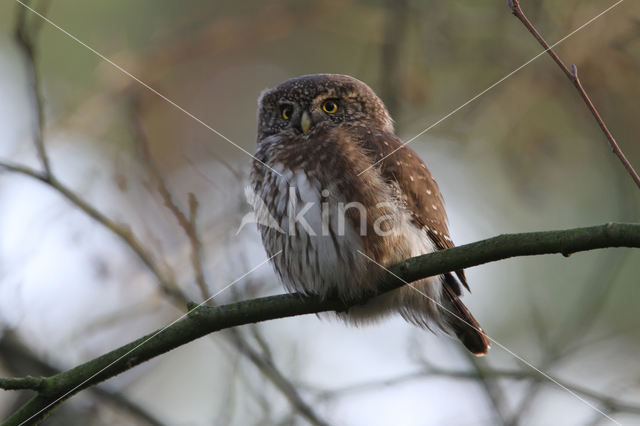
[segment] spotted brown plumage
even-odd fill
[[[277,273],[288,290],[351,301],[375,294],[376,284],[386,273],[383,267],[391,266],[407,258],[451,247],[444,202],[436,182],[419,156],[395,136],[391,119],[382,102],[367,85],[349,76],[318,74],[291,79],[263,93],[259,100],[258,123],[258,147],[251,177],[255,195],[263,202],[256,212],[258,218],[270,216],[278,226],[259,225],[263,243]],[[459,298],[462,292],[461,284],[469,289],[463,270],[420,280],[398,289],[372,298],[366,303],[338,315],[347,322],[359,324],[396,312],[412,323],[431,330],[434,326],[455,334],[470,351],[478,355],[486,353],[489,347],[488,338]]]

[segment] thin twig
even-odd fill
[[[478,358],[464,348],[460,347],[462,353],[473,368],[478,378],[478,382],[483,388],[487,399],[493,409],[495,420],[494,424],[504,425],[507,417],[506,408],[506,400],[501,384],[485,374],[487,366],[486,360]]]
[[[578,70],[576,65],[571,65],[571,68],[567,67],[549,44],[544,39],[534,26],[528,19],[521,8],[519,0],[508,0],[509,7],[511,8],[512,12],[543,47],[564,73],[574,85],[608,141],[610,148],[619,159],[638,187],[640,188],[640,177],[626,157],[620,148],[595,106],[586,92],[578,76]],[[619,0],[614,6],[622,2],[624,0]]]
[[[23,371],[35,372],[39,375],[51,376],[57,374],[60,370],[43,360],[22,344],[12,332],[6,332],[0,339],[0,354],[4,366],[13,373],[19,374]],[[99,385],[90,389],[91,393],[98,397],[100,401],[109,403],[148,425],[155,426],[162,426],[164,423],[157,419],[155,415],[129,398],[120,390],[113,390],[105,386]],[[0,378],[0,388],[11,389],[11,381],[15,385],[15,389],[26,389],[40,391],[45,381],[45,377],[34,377],[29,376],[22,378]]]
[[[144,246],[135,236],[131,230],[127,225],[116,223],[110,219],[72,190],[61,182],[53,175],[46,176],[44,173],[28,167],[11,163],[10,162],[0,161],[0,169],[20,174],[38,180],[53,189],[86,214],[108,229],[130,248],[147,267],[157,279],[160,284],[161,290],[173,301],[179,303],[183,306],[187,302],[184,298],[178,291],[174,282],[162,272]]]
[[[616,277],[620,272],[627,257],[616,254],[611,254],[602,265],[597,265],[590,277],[592,283],[586,289],[583,293],[583,297],[575,303],[576,309],[569,313],[569,317],[560,331],[548,345],[544,347],[542,360],[539,369],[547,371],[564,358],[578,349],[576,342],[587,334],[590,328],[597,319],[614,287]],[[537,381],[530,384],[524,391],[524,396],[506,425],[511,426],[516,426],[521,423],[520,419],[525,418],[538,393],[542,388],[542,383]]]
[[[193,193],[189,193],[189,217],[184,213],[175,200],[168,187],[162,173],[153,159],[150,149],[148,138],[142,126],[138,101],[135,98],[131,103],[132,110],[131,115],[131,120],[136,142],[138,146],[144,162],[152,177],[156,182],[158,191],[168,209],[176,219],[178,223],[183,230],[189,241],[191,248],[191,253],[190,257],[195,276],[196,282],[200,290],[202,299],[207,300],[211,299],[207,284],[204,276],[204,272],[202,264],[202,245],[199,239],[196,227],[197,208],[198,206],[197,199]]]
[[[322,392],[317,396],[321,399],[335,398],[342,395],[360,392],[375,391],[382,387],[392,386],[431,377],[441,376],[449,378],[478,381],[482,377],[492,380],[500,379],[529,380],[544,384],[553,385],[553,383],[529,371],[487,368],[480,371],[452,370],[429,366],[418,370],[391,378],[360,383],[354,385]],[[629,403],[583,386],[568,382],[554,377],[557,382],[576,393],[596,401],[608,411],[640,414],[640,405]]]
[[[381,50],[380,55],[380,95],[391,115],[395,117],[399,115],[399,99],[402,94],[404,79],[401,72],[401,67],[404,63],[400,58],[402,54],[402,46],[409,28],[408,21],[410,14],[409,8],[407,0],[385,0],[385,6],[386,10],[385,14],[384,33],[384,38],[380,46]]]
[[[40,83],[37,72],[35,60],[35,41],[41,27],[35,24],[30,31],[27,21],[27,9],[18,3],[17,10],[16,28],[14,33],[16,41],[23,53],[25,61],[26,73],[29,84],[31,101],[36,114],[35,118],[36,122],[32,125],[34,141],[38,156],[44,171],[45,176],[51,176],[50,162],[44,146],[43,134],[44,124],[44,115]]]
[[[163,272],[153,259],[151,255],[136,237],[128,226],[114,222],[57,179],[52,171],[43,138],[44,118],[42,97],[40,91],[40,85],[35,64],[35,38],[40,27],[37,26],[29,33],[26,15],[27,9],[21,5],[17,5],[17,21],[15,34],[18,44],[24,52],[27,63],[27,70],[30,78],[31,96],[37,120],[34,126],[34,142],[43,168],[42,172],[23,166],[3,161],[0,161],[0,168],[34,178],[48,185],[89,216],[106,227],[131,248],[138,257],[149,269],[156,278],[163,292],[173,301],[183,305],[187,302],[176,289],[176,285],[170,272]]]
[[[303,416],[314,426],[324,426],[328,425],[313,409],[302,397],[296,388],[279,370],[268,356],[269,352],[265,351],[263,355],[252,349],[240,335],[236,329],[230,329],[231,335],[236,338],[236,346],[246,357],[250,359],[255,366],[259,368],[262,373],[285,395],[290,402],[292,406],[296,408],[299,414]]]
[[[0,389],[9,390],[33,390],[37,391],[43,388],[45,377],[24,376],[26,377],[15,378],[9,377],[0,377]]]

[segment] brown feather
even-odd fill
[[[456,335],[469,351],[479,356],[486,355],[490,347],[490,342],[488,337],[484,332],[477,321],[449,286],[444,286],[444,294],[448,310],[450,310],[447,317],[447,321]]]
[[[449,235],[448,224],[443,198],[436,182],[425,164],[416,153],[393,134],[387,132],[374,134],[363,139],[362,143],[370,152],[378,154],[374,161],[384,158],[380,163],[380,172],[387,181],[397,183],[404,195],[407,209],[412,212],[415,224],[425,231],[438,249],[447,249],[455,246]],[[449,276],[445,281],[454,291],[457,295],[461,294],[458,282],[453,276]],[[457,270],[455,273],[459,281],[470,292],[469,287],[463,270]]]

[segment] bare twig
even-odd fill
[[[41,93],[40,80],[37,74],[37,69],[35,61],[35,40],[40,29],[40,25],[34,25],[30,30],[27,21],[27,9],[21,5],[17,4],[17,15],[15,33],[15,38],[24,55],[26,70],[26,74],[29,82],[30,96],[33,108],[36,112],[35,123],[32,125],[34,141],[39,159],[44,170],[44,176],[50,176],[51,172],[49,159],[45,149],[43,140],[44,118],[43,104],[41,100]]]
[[[465,380],[478,380],[482,377],[491,380],[501,379],[528,380],[544,384],[553,385],[553,382],[547,381],[542,377],[529,371],[521,370],[496,369],[488,368],[477,371],[456,370],[444,369],[432,366],[427,366],[416,371],[397,376],[392,378],[361,383],[355,385],[323,392],[318,395],[320,399],[334,398],[346,394],[361,392],[374,391],[382,387],[397,385],[430,377],[444,377]],[[558,383],[576,393],[594,400],[608,412],[621,412],[635,414],[640,414],[640,405],[629,403],[582,386],[553,377]]]
[[[20,374],[25,371],[34,372],[40,375],[51,376],[60,373],[58,369],[43,360],[22,344],[12,332],[6,332],[0,339],[0,354],[4,366],[13,373]],[[160,426],[164,424],[150,412],[124,395],[121,391],[115,391],[105,386],[99,385],[91,389],[91,393],[98,397],[100,401],[109,403],[148,425],[155,426]],[[45,381],[45,377],[34,377],[28,376],[23,378],[0,378],[0,388],[7,389],[20,389],[40,391]],[[16,387],[11,388],[12,384]]]
[[[261,355],[251,348],[235,329],[230,329],[231,334],[235,339],[236,347],[271,381],[290,402],[292,406],[314,426],[326,426],[327,424],[302,397],[296,388],[279,370],[268,356],[268,351]]]
[[[37,391],[41,389],[44,383],[44,378],[42,377],[27,376],[18,378],[0,377],[0,388],[7,390],[33,390]]]
[[[402,52],[401,47],[409,27],[408,20],[410,13],[407,0],[386,0],[385,5],[387,10],[385,14],[384,40],[381,44],[380,81],[380,94],[392,116],[398,116],[399,105],[399,100],[402,90],[401,86],[405,80],[401,74],[401,65],[404,62],[399,59]]]
[[[17,21],[15,35],[18,44],[24,52],[27,63],[27,70],[29,77],[33,107],[36,113],[36,121],[34,125],[34,142],[43,168],[42,172],[23,166],[3,161],[0,161],[0,169],[18,173],[38,180],[48,185],[89,216],[106,227],[131,248],[138,257],[149,269],[156,278],[162,290],[172,300],[183,304],[187,302],[178,292],[173,278],[169,272],[165,272],[156,264],[151,255],[136,237],[128,226],[114,222],[57,179],[52,171],[43,138],[44,121],[43,104],[40,89],[40,85],[35,64],[35,38],[41,26],[36,25],[29,31],[26,15],[28,10],[21,4],[17,4]],[[46,9],[48,1],[41,3],[41,7]]]
[[[555,52],[552,47],[548,44],[534,26],[528,19],[521,8],[519,0],[508,0],[509,7],[511,8],[512,12],[543,47],[577,89],[583,100],[607,139],[610,148],[619,159],[638,187],[640,188],[640,177],[622,151],[593,103],[583,87],[579,78],[577,66],[572,64],[569,69]],[[619,0],[614,6],[623,1]]]
[[[168,187],[162,173],[153,159],[151,153],[148,139],[141,122],[138,100],[134,99],[131,103],[132,109],[131,117],[133,132],[144,162],[157,184],[158,191],[168,209],[173,215],[184,232],[188,239],[191,247],[191,253],[190,257],[195,276],[196,282],[200,290],[203,300],[208,300],[211,298],[205,278],[202,263],[202,246],[196,228],[196,223],[198,203],[194,193],[189,193],[189,216],[186,215],[178,205]]]
[[[502,388],[500,384],[492,378],[487,376],[484,372],[487,370],[486,361],[475,356],[468,351],[461,347],[461,351],[469,363],[473,368],[478,378],[478,382],[483,388],[487,399],[493,409],[495,420],[493,424],[499,425],[504,425],[507,417],[506,402],[505,396]]]
[[[166,275],[154,261],[152,256],[135,236],[131,230],[127,225],[116,223],[110,219],[72,190],[56,178],[53,174],[47,175],[43,172],[38,171],[25,166],[15,164],[10,162],[0,161],[0,169],[24,175],[37,180],[45,184],[56,191],[76,207],[105,227],[114,234],[132,250],[157,279],[160,284],[161,289],[172,301],[177,302],[184,306],[186,301],[177,288],[175,283],[172,277]]]
[[[540,370],[547,371],[565,357],[579,349],[575,343],[584,336],[597,319],[601,311],[614,287],[615,279],[620,272],[627,257],[616,254],[606,258],[604,264],[596,266],[591,276],[591,283],[583,293],[582,298],[575,303],[576,308],[570,313],[568,318],[558,334],[546,345],[540,366]],[[505,424],[511,426],[516,426],[520,424],[520,419],[525,418],[538,393],[544,387],[540,381],[530,383],[524,391],[524,396],[512,416]]]

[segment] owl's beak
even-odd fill
[[[301,129],[304,134],[304,135],[308,135],[310,128],[312,124],[311,118],[308,112],[304,111],[302,114],[300,124]]]

